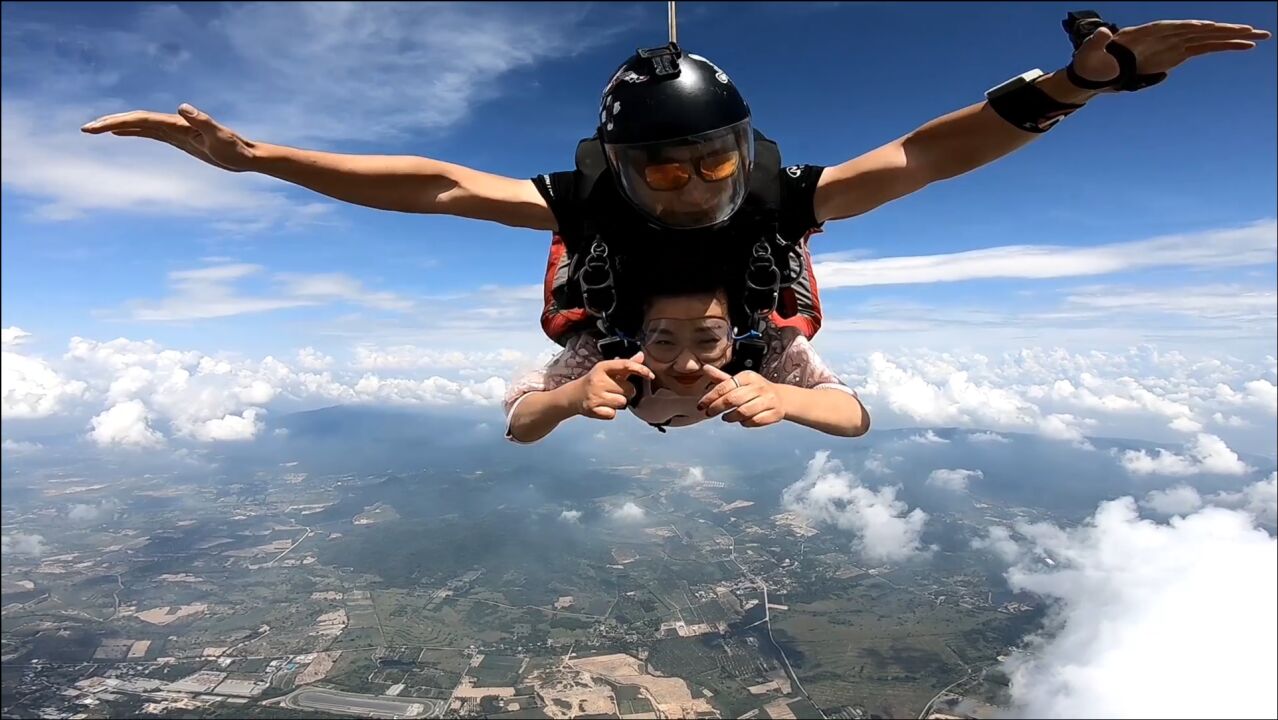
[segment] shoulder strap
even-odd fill
[[[579,141],[575,155],[575,163],[578,176],[576,185],[577,201],[584,204],[588,201],[592,193],[596,182],[607,169],[607,163],[597,133]]]
[[[780,209],[780,186],[779,173],[781,169],[781,156],[778,145],[755,128],[754,132],[755,148],[755,157],[750,179],[749,201],[755,209],[756,217],[774,225]]]

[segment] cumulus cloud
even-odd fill
[[[836,460],[829,460],[829,451],[818,451],[808,464],[803,478],[786,488],[782,494],[782,506],[814,523],[834,525],[855,534],[857,548],[867,559],[877,562],[895,562],[905,560],[921,551],[919,540],[928,514],[917,508],[911,511],[905,503],[896,499],[897,486],[883,487],[876,491],[865,487]]]
[[[967,492],[969,480],[973,478],[979,479],[983,478],[983,473],[979,470],[955,469],[938,469],[931,472],[926,482],[928,485],[957,492]]]
[[[1031,348],[991,358],[977,353],[948,353],[920,350],[889,356],[879,352],[856,358],[840,369],[844,377],[863,379],[855,386],[863,401],[874,410],[879,426],[958,427],[981,432],[1026,431],[1088,448],[1087,437],[1132,437],[1163,441],[1201,427],[1218,412],[1229,424],[1220,437],[1246,439],[1252,452],[1267,452],[1261,428],[1276,428],[1265,396],[1273,373],[1267,365],[1243,362],[1233,358],[1191,357],[1143,345],[1120,353],[1095,351],[1086,353]]]
[[[150,427],[151,412],[141,400],[135,399],[118,403],[95,417],[91,421],[92,430],[88,436],[99,446],[119,446],[145,448],[163,445],[163,437]]]
[[[32,334],[25,331],[18,327],[14,326],[0,329],[0,346],[6,349],[23,345]]]
[[[646,516],[644,509],[640,507],[633,502],[627,502],[622,506],[612,511],[611,516],[613,519],[621,522],[641,522]]]
[[[975,433],[970,433],[965,436],[969,442],[986,443],[1011,443],[1009,439],[997,433],[991,432],[977,432]]]
[[[1153,456],[1144,450],[1124,451],[1121,456],[1121,462],[1128,472],[1134,475],[1158,475],[1183,476],[1200,474],[1243,475],[1251,470],[1218,436],[1200,432],[1192,444],[1187,447],[1187,454],[1181,455],[1159,448]]]
[[[570,524],[579,524],[582,512],[577,510],[563,510],[558,518],[563,522]]]
[[[314,348],[308,346],[298,351],[297,359],[297,363],[300,368],[311,371],[321,371],[330,368],[334,362],[333,358],[318,351]]]
[[[864,462],[864,471],[882,475],[893,473],[889,460],[876,453],[871,453]],[[898,456],[891,459],[897,461],[902,460]]]
[[[1159,490],[1148,493],[1141,505],[1163,515],[1186,515],[1197,510],[1203,506],[1203,500],[1195,488],[1185,485],[1179,485],[1165,490]]]
[[[1017,542],[1013,539],[1011,531],[1007,528],[1002,526],[992,526],[987,529],[986,535],[972,540],[971,545],[974,549],[989,551],[1009,565],[1015,562],[1021,556],[1021,549]]]
[[[44,537],[37,534],[14,533],[0,536],[0,550],[6,555],[10,554],[37,557],[45,553]]]
[[[1270,264],[1274,262],[1278,224],[1270,218],[1239,227],[1197,233],[1163,236],[1145,240],[1081,247],[1041,245],[1007,246],[929,256],[895,257],[846,261],[834,261],[817,256],[814,269],[821,288],[946,282],[998,278],[1052,278],[1096,275],[1158,267],[1183,267],[1204,268]]]
[[[71,505],[67,513],[68,519],[78,522],[93,522],[108,517],[120,508],[119,503],[113,500],[106,500],[97,504],[76,503]]]
[[[1273,717],[1278,711],[1274,680],[1278,672],[1278,543],[1273,536],[1255,527],[1246,513],[1211,506],[1163,524],[1139,518],[1132,497],[1102,503],[1086,524],[1068,530],[1049,525],[1026,525],[1019,529],[1037,551],[1058,559],[1053,569],[1023,561],[1007,573],[1011,588],[1047,597],[1050,607],[1044,632],[1027,639],[1027,653],[1016,653],[1007,664],[1015,715],[1029,717]]]
[[[87,386],[83,381],[66,379],[43,360],[6,350],[0,352],[0,388],[3,398],[0,404],[0,416],[7,418],[41,418],[56,414],[83,396]]]
[[[950,441],[937,435],[934,431],[929,429],[925,432],[920,434],[916,434],[910,437],[907,441],[924,444],[942,444],[949,443]]]
[[[262,425],[259,419],[264,412],[257,408],[248,408],[240,414],[229,414],[223,417],[207,420],[195,426],[193,434],[196,439],[203,441],[240,441],[249,440],[255,437]]]
[[[222,359],[197,352],[168,349],[153,341],[135,341],[123,338],[105,342],[76,337],[71,340],[56,373],[49,364],[29,358],[5,366],[5,417],[43,417],[65,409],[67,396],[103,406],[90,436],[100,445],[153,445],[167,435],[203,442],[249,440],[261,433],[268,404],[281,399],[305,403],[379,403],[403,405],[498,405],[505,392],[505,381],[492,375],[479,380],[451,380],[435,376],[418,379],[374,375],[335,377],[330,371],[314,372],[294,367],[269,356],[259,361]],[[325,355],[307,353],[298,357],[313,364],[324,361]],[[39,366],[40,374],[24,371]]]
[[[368,345],[359,345],[354,350],[353,366],[362,370],[454,369],[461,369],[477,367],[506,368],[527,364],[532,360],[526,354],[514,350],[504,349],[493,352],[473,352],[433,349],[407,345],[380,348]]]
[[[1209,499],[1210,504],[1244,510],[1254,517],[1258,523],[1272,527],[1278,524],[1278,471],[1270,475],[1268,479],[1257,482],[1238,492],[1223,492],[1212,495]]]

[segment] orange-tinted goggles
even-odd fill
[[[691,162],[666,162],[647,165],[644,169],[645,182],[653,191],[671,191],[681,189],[690,182],[693,169],[704,182],[716,182],[730,178],[737,172],[740,162],[740,153],[735,150],[701,157]]]

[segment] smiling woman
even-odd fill
[[[798,329],[765,324],[761,339],[769,349],[759,371],[743,370],[734,358],[740,339],[733,334],[734,324],[740,326],[740,313],[719,273],[700,275],[669,269],[645,282],[642,304],[625,324],[635,325],[642,350],[631,358],[605,359],[599,348],[599,337],[591,332],[577,336],[544,368],[519,378],[506,393],[507,438],[523,444],[541,439],[568,418],[579,415],[598,420],[613,420],[624,408],[658,429],[691,425],[718,416],[748,428],[764,427],[786,420],[836,436],[860,436],[869,430],[869,415],[856,395],[824,364]]]

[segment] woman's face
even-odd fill
[[[660,386],[680,395],[701,395],[716,384],[702,369],[707,365],[722,367],[731,360],[731,329],[726,305],[722,293],[656,298],[645,314],[643,344],[645,365],[652,369]]]

